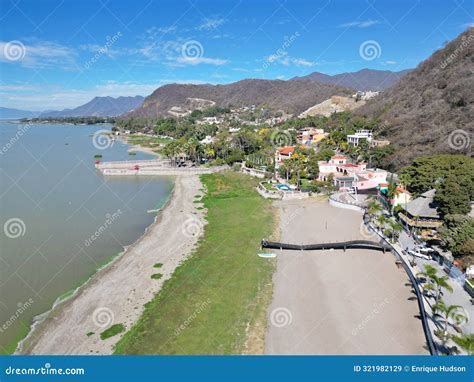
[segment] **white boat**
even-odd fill
[[[276,256],[276,254],[272,253],[259,253],[258,256],[264,258],[275,258]]]

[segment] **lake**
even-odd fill
[[[173,179],[166,177],[103,177],[94,167],[95,155],[100,154],[103,161],[116,160],[151,159],[151,155],[140,153],[132,157],[128,153],[129,146],[119,141],[112,141],[93,133],[112,127],[105,125],[93,125],[41,124],[25,125],[8,122],[0,122],[0,353],[11,352],[19,340],[27,334],[33,317],[50,309],[59,296],[66,297],[74,289],[86,281],[99,268],[123,251],[123,247],[130,245],[137,240],[154,220],[156,213],[146,212],[162,207],[169,197],[173,186]]]

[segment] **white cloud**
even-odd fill
[[[35,41],[31,42],[23,41],[0,41],[0,61],[9,63],[18,64],[24,67],[37,69],[54,68],[59,67],[65,69],[77,68],[76,61],[77,54],[75,50],[66,46],[54,42],[46,41]]]
[[[0,88],[0,95],[2,99],[2,106],[5,107],[39,111],[48,110],[61,110],[67,108],[74,108],[88,102],[96,96],[109,96],[113,97],[124,96],[134,96],[139,95],[146,96],[150,94],[159,87],[165,84],[177,83],[201,84],[205,82],[199,80],[171,79],[163,79],[156,83],[147,84],[128,82],[107,81],[87,89],[66,89],[60,86],[39,84],[29,85],[2,85]],[[20,88],[30,90],[24,94],[17,91]]]
[[[276,63],[287,66],[311,67],[316,65],[316,63],[303,58],[297,58],[289,56],[286,51],[281,51],[277,54],[273,54],[265,58],[265,62],[269,63],[270,65]]]
[[[200,30],[213,30],[217,28],[226,22],[226,20],[222,18],[207,18],[203,20],[203,22],[195,29]]]
[[[363,21],[355,21],[342,24],[341,24],[337,27],[345,28],[356,27],[361,28],[365,28],[376,25],[380,24],[382,23],[378,20],[365,20]]]
[[[390,65],[396,65],[397,63],[396,61],[392,60],[387,60],[383,62],[383,64]]]
[[[228,61],[224,59],[213,58],[203,57],[196,57],[194,58],[190,57],[178,56],[176,60],[177,64],[189,65],[208,64],[213,65],[217,65],[219,66],[228,63]]]

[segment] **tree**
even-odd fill
[[[437,269],[431,265],[428,264],[424,266],[425,270],[426,271],[418,273],[418,276],[422,276],[427,278],[429,282],[425,287],[425,289],[434,290],[435,292],[435,300],[437,304],[440,300],[443,288],[453,294],[453,288],[448,282],[449,276],[439,276],[437,273]]]
[[[403,230],[403,225],[400,223],[393,220],[389,220],[389,224],[393,241],[394,243],[397,239],[398,240],[399,233]]]
[[[379,202],[375,200],[371,200],[368,204],[367,209],[367,213],[369,214],[369,218],[372,222],[373,220],[373,218],[378,214],[383,211],[383,207]]]
[[[460,325],[468,322],[468,319],[463,308],[458,305],[447,305],[442,299],[433,306],[433,310],[435,313],[443,318],[444,325],[443,332],[443,343],[445,343],[449,337],[448,328],[450,318],[456,325]]]
[[[313,149],[308,157],[306,169],[307,174],[308,178],[313,180],[318,178],[319,172],[319,168],[317,154],[316,155]]]
[[[452,252],[454,256],[462,257],[463,256],[474,256],[474,252],[472,247],[474,243],[474,219],[468,216],[458,215],[447,215],[445,218],[445,224],[438,230],[441,237],[445,243],[447,248]]]
[[[377,224],[380,229],[383,229],[388,222],[389,221],[385,215],[381,214],[379,216],[378,214],[376,221],[377,219]]]
[[[449,175],[454,175],[458,184],[467,190],[471,200],[474,199],[474,180],[472,176],[474,172],[474,159],[464,155],[435,155],[433,156],[424,156],[416,158],[411,165],[404,167],[400,170],[400,179],[403,184],[406,185],[409,191],[416,194],[421,194],[433,188],[439,189],[444,180],[448,179]]]
[[[464,334],[460,336],[451,336],[451,339],[459,346],[465,350],[468,354],[469,355],[474,355],[474,334]]]
[[[438,203],[438,211],[444,216],[451,214],[466,214],[470,212],[471,208],[471,202],[470,193],[468,188],[460,184],[458,179],[454,174],[450,174],[445,180],[441,182],[437,189],[434,200]]]

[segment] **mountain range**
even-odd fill
[[[143,103],[144,97],[140,96],[128,96],[130,97],[122,96],[115,98],[106,96],[104,97],[96,97],[87,103],[78,107],[71,109],[66,109],[59,111],[52,110],[40,112],[0,107],[0,119],[10,119],[33,118],[37,117],[46,118],[80,117],[89,117],[93,116],[100,117],[114,117],[131,111],[139,107]]]
[[[292,80],[309,80],[321,83],[345,87],[360,91],[382,91],[388,88],[397,82],[405,75],[413,69],[408,69],[400,71],[364,69],[356,72],[339,73],[341,74],[331,75],[333,76],[318,72],[314,72],[305,76],[292,78]]]
[[[369,101],[354,113],[380,120],[380,134],[398,146],[396,154],[388,160],[396,167],[407,163],[416,156],[441,153],[450,153],[473,154],[472,149],[474,130],[474,28],[471,27],[420,64],[393,86]]]
[[[146,97],[141,107],[125,116],[132,116],[151,117],[168,114],[176,108],[183,110],[187,109],[191,99],[200,99],[204,101],[210,101],[220,107],[232,106],[237,107],[254,105],[267,107],[276,110],[283,110],[289,113],[298,114],[312,106],[325,100],[334,95],[349,95],[354,92],[350,89],[333,85],[323,84],[308,80],[293,81],[250,79],[246,79],[237,82],[223,85],[214,85],[206,84],[202,85],[174,84],[164,85],[153,92],[150,96]]]
[[[65,109],[61,111],[57,111],[45,112],[40,115],[42,117],[52,117],[56,118],[67,117],[84,117],[88,116],[105,117],[114,117],[131,111],[141,106],[145,97],[140,96],[128,97],[123,96],[115,98],[106,96],[107,97],[95,97],[89,102],[73,109]]]

